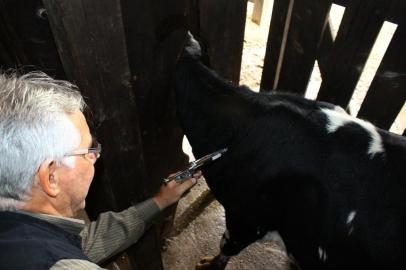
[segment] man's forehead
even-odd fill
[[[89,129],[86,119],[82,112],[78,111],[69,115],[69,118],[74,125],[78,130],[80,134],[81,138],[81,144],[91,144],[92,142],[92,136]]]

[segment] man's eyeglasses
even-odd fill
[[[94,139],[93,138],[92,146],[89,148],[78,149],[64,155],[65,157],[82,155],[87,159],[92,162],[95,163],[96,161],[100,156],[102,148],[100,143],[99,143]]]

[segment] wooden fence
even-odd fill
[[[172,72],[188,29],[201,39],[207,51],[211,65],[222,76],[234,82],[239,82],[247,5],[247,0],[150,0],[0,0],[0,66],[4,69],[12,67],[42,70],[58,78],[68,79],[78,84],[92,109],[94,129],[104,146],[103,158],[97,164],[97,173],[89,195],[87,210],[92,218],[102,211],[123,209],[152,195],[158,187],[162,177],[182,166],[187,161],[181,150],[182,134],[177,124],[171,84]],[[317,99],[347,107],[373,44],[384,21],[394,22],[398,27],[367,94],[358,115],[385,129],[390,127],[406,100],[406,61],[405,57],[406,39],[406,2],[402,0],[354,0],[350,1],[310,0],[275,0],[261,82],[262,91],[281,89],[303,95],[306,90],[315,61],[320,65],[322,84]],[[162,226],[147,233],[140,247],[132,247],[128,252],[132,269],[162,269],[160,253]],[[329,11],[333,3],[347,7],[337,36],[334,42],[327,21]]]
[[[274,0],[273,9],[261,81],[261,91],[273,90],[290,92],[304,95],[316,60],[318,61],[322,82],[317,99],[333,103],[346,108],[349,103],[375,41],[385,21],[397,24],[397,29],[365,97],[357,116],[367,120],[384,129],[389,129],[406,101],[406,54],[404,50],[406,41],[405,18],[406,2],[401,0],[354,0],[350,1],[342,0]],[[240,1],[219,1],[228,3],[226,8],[217,19],[206,9],[200,9],[200,18],[209,18],[213,25],[208,29],[216,29],[217,34],[213,37],[213,32],[208,33],[203,28],[196,32],[206,44],[213,67],[223,76],[233,81],[238,82],[242,51],[244,22],[238,18],[245,18],[246,9]],[[334,42],[328,21],[329,13],[333,3],[345,7],[345,12]],[[230,26],[229,11],[237,18]],[[201,6],[210,1],[198,1]],[[221,40],[219,33],[223,33],[225,40]],[[225,71],[224,64],[229,70]],[[217,10],[222,8],[216,5]]]
[[[385,21],[397,24],[397,29],[364,99],[357,116],[370,121],[379,127],[389,129],[406,101],[406,54],[404,49],[406,41],[406,17],[402,15],[406,10],[406,2],[401,0],[292,0],[274,0],[272,15],[261,81],[261,91],[284,91],[304,95],[317,59],[323,80],[316,100],[327,101],[347,108],[375,41]],[[240,72],[245,21],[241,19],[246,17],[246,1],[231,1],[191,0],[194,4],[194,11],[189,13],[199,21],[191,24],[195,35],[200,36],[208,52],[211,64],[221,75],[238,84]],[[337,36],[334,41],[328,21],[330,9],[334,3],[346,8]],[[195,16],[197,8],[200,16]],[[200,28],[195,27],[200,23]]]
[[[406,1],[396,0],[389,1],[379,0],[325,1],[282,0],[275,0],[270,32],[261,83],[261,89],[282,89],[304,95],[316,59],[318,61],[322,78],[322,82],[317,99],[333,103],[343,107],[347,107],[375,41],[384,22],[388,21],[398,25],[397,29],[374,78],[359,112],[357,116],[370,121],[381,128],[389,129],[405,102],[406,98],[406,54],[404,50],[406,41],[406,23],[404,13],[406,9]],[[331,31],[327,22],[332,2],[346,7],[344,15],[336,38],[333,43]]]
[[[161,184],[161,179],[184,165],[188,161],[181,149],[183,135],[176,121],[174,98],[171,89],[171,76],[178,56],[181,52],[186,33],[184,13],[186,9],[184,1],[174,1],[158,0],[154,1],[114,0],[106,1],[91,0],[0,0],[0,65],[2,69],[15,68],[29,70],[41,70],[60,79],[67,79],[77,84],[83,93],[91,110],[89,119],[99,140],[103,145],[103,156],[96,164],[96,174],[89,193],[86,210],[92,220],[98,213],[108,210],[120,211],[153,195]],[[162,228],[162,222],[146,233],[140,244],[127,249],[127,259],[121,265],[131,265],[130,269],[162,269],[160,254]],[[167,217],[169,221],[164,223],[170,224],[170,218],[173,213],[173,208]],[[122,261],[120,256],[116,263]]]

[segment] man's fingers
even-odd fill
[[[186,181],[184,181],[183,185],[185,185],[188,189],[192,187],[197,183],[197,179],[193,177],[194,178],[191,178]]]
[[[202,176],[202,172],[200,170],[198,171],[193,174],[193,178],[196,178],[197,179],[201,177]]]
[[[180,188],[181,196],[182,197],[186,196],[190,191],[193,186],[197,183],[197,179],[193,178],[190,178],[182,183],[179,188]]]
[[[181,193],[183,193],[188,190],[192,188],[197,182],[197,179],[195,178],[191,178],[187,180],[182,183],[181,183],[180,187],[181,189],[180,188]]]
[[[192,186],[196,184],[197,183],[197,179],[194,177],[190,179],[192,183]]]

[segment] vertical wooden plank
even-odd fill
[[[131,86],[131,81],[121,16],[121,9],[119,1],[99,2],[100,1],[60,0],[55,1],[43,0],[48,11],[50,23],[66,73],[69,79],[77,83],[87,100],[93,113],[96,131],[101,142],[105,145],[102,159],[97,163],[99,168],[96,174],[95,182],[103,182],[112,189],[110,196],[114,204],[107,207],[100,205],[101,208],[119,210],[129,206],[129,198],[136,198],[141,196],[137,190],[146,185],[142,143],[139,129],[135,98]],[[127,181],[130,176],[135,181]],[[112,193],[121,195],[115,197]]]
[[[404,22],[405,2],[401,0],[393,0],[392,4],[388,13],[386,17],[386,20],[392,23],[397,24],[403,24]]]
[[[341,6],[346,7],[350,1],[351,0],[333,0],[333,3]]]
[[[177,170],[187,163],[187,158],[182,151],[182,141],[183,135],[176,117],[176,110],[173,92],[171,88],[172,73],[175,67],[176,61],[183,48],[183,44],[186,39],[186,25],[187,19],[185,15],[186,5],[185,1],[179,1],[173,2],[164,0],[150,1],[144,1],[122,0],[123,17],[131,75],[134,81],[135,94],[140,121],[140,127],[145,157],[145,164],[149,186],[143,191],[148,195],[152,195],[160,185],[162,177]],[[137,248],[128,252],[138,259],[135,263],[140,269],[160,269],[160,260],[148,255],[148,249]],[[151,239],[159,239],[163,232],[162,227],[155,227],[152,232],[142,239],[143,243],[147,242],[151,249],[160,249],[159,241],[151,241]],[[169,211],[164,220],[169,227],[173,220],[174,211]]]
[[[4,69],[24,67],[25,71],[36,70],[40,70],[45,72],[52,76],[63,78],[65,77],[62,65],[60,61],[49,25],[46,13],[41,0],[0,0],[0,67]]]
[[[5,1],[0,1],[0,69],[5,70],[17,66],[18,60],[17,55],[15,52],[15,47],[12,43],[12,39],[9,33],[9,27],[7,23],[7,13],[4,12],[7,7]]]
[[[4,42],[4,40],[0,40],[0,69],[2,70],[6,70],[8,69],[16,66],[17,61],[14,57],[14,54],[10,52],[9,51],[6,44],[2,43]],[[1,26],[0,27],[0,36],[4,37],[6,35],[2,34],[4,33],[1,28]],[[1,21],[0,24],[1,25]]]
[[[290,6],[286,8],[286,3],[275,3],[269,39],[273,44],[269,43],[267,48],[266,63],[264,67],[261,89],[279,89],[300,94],[304,94],[313,68],[317,53],[317,49],[322,35],[321,34],[327,23],[328,15],[331,5],[331,1],[313,1],[297,0],[290,2]],[[277,41],[282,45],[274,45]],[[277,50],[273,54],[272,50]],[[276,66],[271,68],[271,64]],[[278,37],[271,37],[277,35]]]
[[[333,46],[334,41],[333,40],[332,32],[331,30],[330,23],[327,23],[323,32],[321,42],[318,49],[317,58],[318,63],[320,72],[322,79],[324,78],[325,74],[325,73],[328,69],[329,62],[328,61],[328,57],[331,50]]]
[[[318,99],[336,104],[346,108],[351,97],[375,40],[383,23],[386,14],[392,1],[380,0],[363,1],[361,0],[354,0],[349,3],[347,7],[337,36],[332,49],[328,62],[330,63],[323,79],[321,87],[319,92]]]
[[[179,169],[187,160],[181,149],[183,135],[177,122],[175,102],[172,89],[170,88],[172,75],[178,57],[181,53],[186,36],[186,28],[185,5],[184,1],[170,2],[162,0],[152,2],[145,1],[122,0],[123,17],[129,61],[137,103],[137,109],[140,121],[140,131],[142,138],[147,176],[149,182],[144,192],[151,196],[161,184],[161,179],[169,173]]]
[[[230,80],[235,83],[239,83],[244,36],[245,23],[247,6],[247,0],[203,0],[199,2],[200,14],[200,35],[208,52],[211,67],[219,73],[223,77]]]
[[[301,0],[296,0],[293,8],[292,19],[290,25],[283,62],[281,64],[281,70],[278,82],[276,86],[279,89],[303,95],[306,90],[316,58],[318,45],[322,36],[322,33],[328,21],[329,11],[331,7],[331,2],[324,0],[313,1]]]
[[[292,12],[294,0],[274,0],[274,4],[272,14],[270,28],[268,37],[263,69],[261,80],[260,91],[267,91],[276,89],[278,79],[277,78],[281,67],[281,63],[283,60],[284,51],[286,46],[286,40],[289,28],[291,17],[289,14]]]
[[[252,21],[258,24],[259,26],[261,23],[262,12],[263,10],[264,0],[255,0],[254,5],[254,7],[252,15]]]
[[[399,25],[386,52],[384,57],[357,116],[366,119],[367,119],[379,127],[385,129],[389,129],[396,118],[399,112],[402,108],[406,100],[406,55],[405,51],[406,45],[406,20],[404,19]],[[403,10],[406,11],[406,4],[404,4]]]
[[[200,23],[199,4],[200,0],[188,0],[186,1],[187,19],[187,24],[189,31],[198,37],[200,34]]]
[[[140,128],[136,97],[132,88],[132,80],[129,66],[122,15],[121,4],[119,0],[111,1],[83,0],[43,0],[48,12],[50,23],[66,73],[69,79],[77,83],[85,96],[89,97],[88,102],[93,113],[96,133],[104,147],[103,156],[96,165],[96,173],[92,188],[93,193],[89,193],[88,208],[89,216],[93,217],[100,212],[107,210],[114,210],[118,211],[127,208],[133,202],[144,200],[149,194],[145,191],[150,188],[152,179],[147,177],[142,138]],[[134,262],[141,261],[143,255],[156,261],[153,266],[134,264],[134,269],[161,269],[160,250],[156,248],[157,242],[154,231],[150,231],[144,238],[153,237],[152,242],[148,242],[141,247],[147,250],[139,258],[131,258]]]

